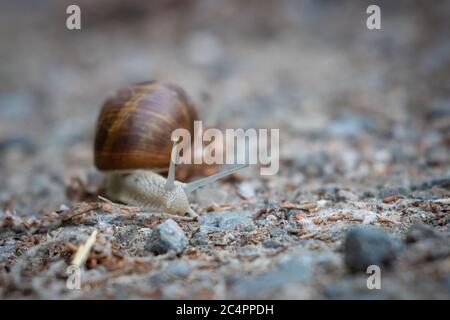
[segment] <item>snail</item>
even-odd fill
[[[95,136],[94,151],[95,166],[106,174],[106,194],[109,199],[150,210],[155,210],[170,214],[199,216],[190,206],[188,198],[189,193],[211,182],[226,176],[248,165],[238,165],[207,177],[189,183],[185,183],[175,180],[175,173],[176,139],[172,140],[172,131],[181,128],[189,130],[192,134],[194,122],[198,118],[196,108],[183,89],[176,85],[154,81],[148,81],[120,90],[104,103],[97,121]],[[158,173],[169,169],[167,179]]]

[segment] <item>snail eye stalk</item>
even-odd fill
[[[184,190],[187,194],[192,192],[199,188],[204,186],[209,183],[225,177],[235,172],[245,168],[249,166],[249,164],[241,164],[239,165],[235,165],[230,168],[227,169],[213,175],[185,184],[183,187]]]

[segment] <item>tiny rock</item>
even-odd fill
[[[176,260],[171,262],[170,262],[168,266],[165,269],[166,272],[171,275],[177,277],[182,278],[186,278],[190,273],[192,268],[188,262],[184,260]]]
[[[275,240],[270,239],[266,240],[262,243],[263,247],[272,249],[276,249],[283,246],[284,245],[280,242],[276,240]]]
[[[174,251],[178,254],[183,252],[188,244],[188,240],[182,229],[178,225],[174,220],[168,219],[163,223],[159,224],[153,231],[145,246],[147,250],[155,254],[162,254],[166,253],[170,251]]]
[[[249,183],[246,183],[244,182],[240,184],[238,190],[238,195],[245,200],[247,200],[253,198],[255,195],[255,190],[253,186]]]
[[[199,220],[200,224],[210,227],[215,227],[224,230],[232,231],[238,229],[245,231],[250,231],[254,229],[254,224],[252,220],[252,212],[248,211],[230,211],[228,212],[216,212],[203,216]]]
[[[338,193],[338,199],[341,200],[350,202],[354,201],[358,201],[359,197],[354,193],[350,191],[346,190],[339,190]]]
[[[427,239],[432,238],[439,238],[440,234],[432,227],[428,225],[422,224],[416,224],[411,227],[408,231],[406,235],[405,242],[408,243],[413,243]]]
[[[385,231],[381,229],[354,227],[347,233],[344,246],[345,258],[345,262],[348,268],[352,271],[360,271],[365,272],[370,265],[376,265],[381,268],[390,267],[402,248],[400,240],[395,238]]]

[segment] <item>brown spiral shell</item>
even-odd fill
[[[169,164],[172,146],[171,137],[173,130],[180,128],[189,130],[193,139],[194,120],[197,120],[197,111],[183,89],[176,85],[172,84],[150,81],[136,84],[128,88],[122,89],[104,103],[97,122],[94,149],[94,160],[97,168],[104,171],[116,170],[151,169],[167,168]]]

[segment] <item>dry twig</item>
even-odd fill
[[[308,210],[313,210],[317,208],[317,204],[313,202],[309,202],[301,204],[297,204],[292,202],[288,200],[282,202],[282,206],[283,208],[292,209]]]
[[[95,242],[97,234],[97,230],[94,230],[85,243],[85,244],[80,246],[73,259],[71,264],[80,267],[85,264],[91,249]]]

